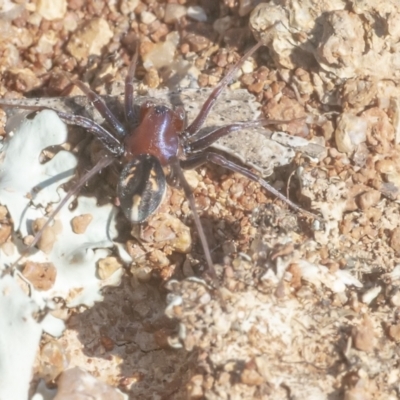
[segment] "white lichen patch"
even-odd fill
[[[50,204],[54,208],[66,193],[58,187],[73,176],[77,162],[76,156],[67,151],[61,150],[50,160],[42,165],[39,161],[41,152],[48,146],[60,145],[68,139],[66,127],[53,111],[43,111],[30,120],[26,119],[9,134],[3,147],[2,156],[2,173],[0,179],[0,201],[7,207],[14,222],[14,229],[24,236],[32,233],[32,222],[46,215],[45,210]],[[62,297],[70,307],[82,304],[89,306],[102,299],[101,288],[107,285],[118,284],[122,272],[121,268],[103,281],[96,273],[96,264],[99,259],[107,257],[110,251],[106,249],[113,245],[112,239],[116,234],[113,221],[114,209],[110,204],[98,208],[96,199],[80,196],[77,201],[77,206],[71,211],[66,204],[60,211],[44,236],[49,240],[43,246],[43,251],[30,250],[35,254],[29,255],[29,260],[36,263],[49,263],[55,267],[56,278],[51,287],[40,292],[43,298]],[[93,217],[83,233],[77,234],[73,232],[72,220],[77,217],[89,214]],[[14,235],[18,245],[13,252],[0,251],[0,255],[4,263],[9,265],[17,259],[24,247]]]
[[[8,128],[12,128],[2,148],[1,159],[0,194],[1,203],[7,206],[9,212],[14,221],[15,229],[19,230],[24,236],[28,234],[27,221],[35,219],[43,215],[37,210],[39,206],[44,207],[50,203],[54,203],[60,200],[60,196],[57,192],[57,188],[73,176],[77,162],[76,158],[71,152],[61,151],[54,157],[44,164],[40,164],[40,157],[43,150],[48,147],[63,144],[67,139],[67,129],[54,112],[50,111],[43,111],[31,120],[25,119],[19,125],[17,121],[8,121]],[[27,207],[31,203],[37,207]]]
[[[26,295],[13,277],[6,276],[0,279],[0,399],[26,400],[28,393],[34,361],[42,332],[42,326],[34,319],[33,314],[40,311],[40,307],[30,298]]]

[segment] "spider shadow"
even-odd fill
[[[105,369],[110,368],[110,360],[119,360],[118,366],[111,367],[117,369],[121,384],[120,389],[129,394],[129,398],[137,398],[150,399],[157,395],[164,399],[180,399],[186,398],[184,394],[186,384],[192,375],[191,371],[195,368],[197,356],[196,352],[188,352],[183,349],[172,349],[167,344],[167,336],[176,334],[178,327],[177,321],[168,319],[164,314],[166,303],[166,293],[155,279],[148,283],[133,282],[132,278],[126,272],[122,279],[121,285],[117,287],[108,287],[103,290],[104,300],[81,313],[73,314],[67,323],[67,329],[76,330],[85,357],[91,365],[99,365],[99,371],[102,365]]]
[[[16,226],[15,231],[20,231],[22,225],[25,220],[25,227],[27,231],[30,231],[34,221],[31,219],[25,219],[25,215],[28,211],[34,204],[33,202],[40,192],[50,186],[57,182],[69,177],[73,176],[75,171],[72,169],[70,169],[54,176],[41,182],[35,187],[32,190],[33,193],[31,197],[31,201],[27,203],[22,212],[17,225]],[[45,216],[44,212],[43,214],[44,218]],[[36,208],[40,208],[39,206]],[[61,196],[60,199],[61,201]]]

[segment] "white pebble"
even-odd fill
[[[39,15],[48,20],[54,20],[63,18],[66,12],[67,6],[66,0],[39,0],[37,4],[37,11]]]
[[[198,299],[199,303],[200,304],[204,305],[207,304],[211,301],[211,297],[209,293],[207,292],[204,294]]]
[[[244,74],[245,73],[251,73],[254,71],[254,67],[253,63],[249,60],[246,60],[243,64],[241,68]]]
[[[173,23],[178,20],[182,17],[186,15],[187,11],[186,7],[182,5],[178,4],[167,4],[165,10],[164,18],[164,22],[168,24]]]
[[[199,6],[190,6],[187,11],[187,15],[191,18],[200,22],[204,22],[207,21],[207,16],[203,8]]]
[[[368,125],[365,119],[357,116],[350,113],[343,113],[338,119],[337,123],[337,127],[335,133],[335,138],[337,147],[340,152],[348,153],[352,153],[356,148],[360,144],[366,141],[366,133]]]
[[[139,4],[140,0],[127,0],[129,1],[124,1],[120,2],[120,11],[121,11],[123,15],[133,14],[134,15],[133,13],[135,9]]]
[[[103,47],[108,44],[113,36],[113,31],[111,30],[107,21],[101,18],[94,18],[88,22],[88,23],[77,30],[72,34],[67,45],[67,51],[74,57],[79,60],[82,60],[86,58],[90,55],[100,55]]]
[[[391,279],[394,280],[400,279],[400,264],[397,264],[394,269],[390,272],[390,275],[389,273]]]
[[[391,297],[390,301],[391,305],[395,307],[400,307],[400,291],[398,291]]]
[[[378,296],[382,289],[380,286],[377,286],[370,289],[362,295],[362,302],[366,304],[369,304]]]
[[[176,48],[179,42],[179,36],[178,32],[172,32],[167,35],[165,42],[157,43],[155,47],[148,53],[143,56],[143,65],[146,70],[149,70],[152,66],[158,70],[163,67],[170,67],[173,61],[175,54]]]
[[[39,39],[37,44],[36,49],[39,54],[47,54],[52,52],[53,48],[53,47],[57,42],[57,38],[55,33],[53,30],[49,30],[43,34]]]
[[[148,25],[154,22],[157,18],[153,13],[147,11],[143,11],[140,15],[141,22],[147,25]]]

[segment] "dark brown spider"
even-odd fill
[[[311,215],[289,200],[260,177],[249,170],[227,159],[222,155],[209,149],[210,145],[223,136],[241,129],[266,125],[272,122],[267,120],[260,120],[248,122],[239,122],[220,127],[210,132],[204,133],[200,131],[215,102],[222,91],[232,79],[245,60],[261,46],[260,42],[250,49],[217,85],[202,107],[198,115],[190,125],[185,126],[185,113],[182,107],[172,108],[149,101],[140,106],[139,124],[133,108],[134,96],[133,81],[138,54],[136,53],[128,70],[125,82],[125,98],[124,105],[127,124],[122,124],[109,109],[101,97],[92,91],[83,83],[79,81],[72,82],[81,89],[110,126],[112,131],[107,130],[92,120],[82,116],[69,114],[53,109],[64,123],[80,126],[93,133],[102,143],[108,151],[108,155],[100,160],[92,169],[82,176],[50,216],[46,224],[36,236],[30,247],[34,246],[39,240],[44,229],[54,218],[63,205],[94,175],[115,161],[121,159],[126,164],[120,176],[117,191],[120,204],[125,216],[133,223],[141,223],[157,210],[163,199],[166,189],[166,172],[182,187],[189,202],[204,251],[208,266],[208,271],[215,282],[216,276],[209,248],[196,208],[193,194],[181,170],[195,168],[207,162],[211,162],[243,175],[258,183],[271,193],[285,202],[295,210]],[[21,105],[17,107],[35,110],[52,109],[48,107]],[[0,99],[0,106],[15,106],[15,103]]]

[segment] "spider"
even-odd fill
[[[167,185],[167,176],[182,188],[189,203],[204,252],[208,268],[208,273],[216,283],[217,279],[208,243],[195,206],[194,196],[182,170],[196,168],[207,162],[213,163],[240,174],[259,184],[272,194],[285,202],[295,210],[316,217],[295,204],[270,185],[262,178],[248,169],[228,159],[223,155],[208,148],[219,138],[241,129],[267,125],[276,122],[263,119],[249,122],[238,122],[217,128],[209,132],[202,132],[201,128],[220,94],[227,86],[247,58],[251,56],[263,44],[257,43],[242,57],[217,85],[203,105],[197,117],[187,126],[183,107],[173,108],[150,101],[144,102],[140,107],[138,124],[134,109],[134,91],[133,82],[138,55],[137,50],[129,67],[125,81],[124,107],[126,124],[120,122],[110,110],[102,98],[80,81],[73,81],[84,93],[112,129],[107,129],[88,118],[59,111],[49,107],[21,105],[17,107],[33,110],[53,109],[64,123],[82,127],[93,134],[100,140],[107,151],[107,155],[77,181],[54,211],[50,215],[46,223],[36,235],[29,248],[37,244],[43,232],[66,202],[82,188],[90,178],[117,160],[121,160],[125,165],[121,173],[117,187],[117,194],[121,208],[129,221],[134,224],[142,223],[157,210],[163,200]],[[0,105],[6,107],[16,106],[11,102],[0,98]]]

